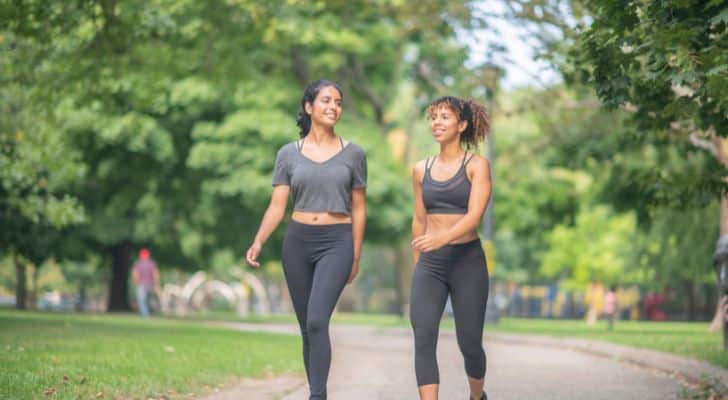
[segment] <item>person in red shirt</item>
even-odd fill
[[[609,291],[605,295],[603,312],[606,319],[608,323],[608,331],[613,329],[614,322],[616,319],[619,308],[618,309],[617,286],[615,285],[611,285]]]
[[[139,253],[139,258],[134,264],[132,272],[133,279],[137,287],[136,290],[137,302],[140,313],[144,318],[148,318],[150,314],[148,302],[150,292],[153,290],[159,295],[161,291],[160,288],[160,276],[155,262],[151,259],[149,250],[143,247]]]

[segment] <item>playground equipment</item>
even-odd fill
[[[247,315],[252,311],[257,314],[268,315],[271,310],[269,297],[263,283],[254,275],[245,271],[237,266],[231,268],[232,274],[241,280],[237,282],[226,282],[208,278],[205,272],[199,271],[192,275],[183,286],[172,284],[165,284],[162,290],[160,302],[162,313],[184,316],[191,311],[207,310],[211,300],[216,296],[223,299],[234,308],[239,315],[243,316]]]

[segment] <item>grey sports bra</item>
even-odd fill
[[[463,214],[467,213],[469,200],[471,189],[471,184],[467,177],[466,168],[467,163],[472,159],[473,155],[468,156],[467,151],[460,166],[454,176],[444,181],[438,181],[433,179],[431,175],[431,170],[437,157],[427,160],[425,166],[425,172],[422,183],[422,196],[424,205],[428,214]]]

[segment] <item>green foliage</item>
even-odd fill
[[[685,291],[691,289],[685,288],[685,284],[711,284],[715,282],[715,273],[712,265],[712,254],[715,242],[706,238],[717,237],[719,232],[719,221],[715,217],[718,213],[718,203],[708,206],[689,210],[659,209],[653,214],[650,226],[638,247],[642,249],[636,261],[640,267],[637,271],[642,271],[651,279],[647,282],[654,289],[658,289],[662,285],[670,285],[681,294],[686,295]]]
[[[635,109],[629,120],[638,130],[638,137],[647,142],[658,143],[686,141],[689,134],[714,131],[721,136],[728,136],[728,56],[726,10],[725,2],[689,1],[676,1],[618,3],[607,1],[590,1],[585,3],[593,21],[585,28],[571,54],[576,65],[575,77],[593,86],[600,99],[609,107],[625,106]],[[675,186],[683,192],[678,194],[692,200],[706,192],[719,193],[724,187],[717,162],[710,159],[697,170],[674,176],[666,176],[656,173],[649,177],[665,185]],[[662,192],[670,194],[677,191],[663,188]]]
[[[382,144],[388,132],[403,123],[392,113],[403,82],[413,82],[418,97],[403,115],[419,114],[428,96],[443,87],[457,88],[473,77],[462,66],[467,54],[465,47],[455,42],[456,35],[482,25],[469,2],[326,1],[318,2],[287,1],[283,4],[253,0],[222,2],[156,0],[148,1],[129,0],[116,2],[26,2],[0,1],[0,83],[13,83],[35,108],[44,112],[36,119],[54,131],[83,167],[83,175],[76,174],[64,184],[72,202],[85,210],[85,223],[67,231],[55,246],[66,258],[82,264],[95,257],[103,265],[112,260],[110,249],[151,247],[160,266],[197,269],[241,258],[267,205],[271,189],[270,176],[277,148],[297,138],[294,118],[304,85],[323,76],[339,82],[344,90],[345,114],[337,132],[365,148],[369,161],[367,240],[386,244],[399,239],[409,227],[408,171]],[[281,229],[266,248],[264,257],[279,258]],[[53,200],[45,205],[56,220],[65,218]],[[115,252],[117,267],[126,262]]]
[[[0,89],[0,223],[3,227],[0,234],[0,251],[18,254],[38,263],[54,251],[53,243],[57,241],[60,229],[82,223],[85,219],[84,209],[76,197],[70,195],[70,184],[84,175],[84,168],[73,149],[68,146],[59,132],[54,130],[50,122],[35,117],[38,111],[19,86],[11,85]]]
[[[690,388],[683,388],[679,395],[679,399],[684,400],[717,400],[728,398],[728,386],[717,377],[706,377]]]
[[[543,256],[541,266],[541,273],[548,278],[561,278],[565,288],[581,289],[594,280],[605,282],[633,283],[623,281],[623,273],[629,268],[633,249],[632,243],[637,233],[634,215],[613,215],[607,207],[598,206],[593,208],[579,210],[573,226],[565,225],[557,225],[549,234],[546,239],[549,247]]]

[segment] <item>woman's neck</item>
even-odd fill
[[[312,125],[306,139],[313,142],[317,144],[321,144],[329,142],[335,140],[336,135],[333,128],[322,127],[320,126]]]
[[[440,151],[439,156],[440,160],[445,162],[449,162],[453,160],[463,158],[464,150],[460,144],[459,139],[454,141],[446,143],[442,143],[440,147]]]

